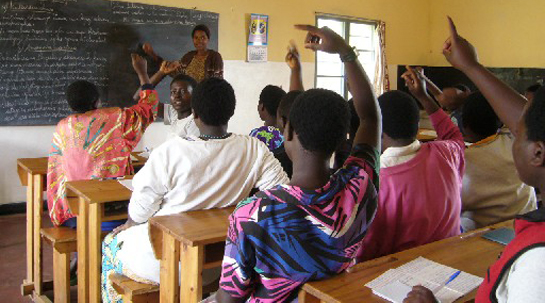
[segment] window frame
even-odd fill
[[[364,19],[356,17],[333,15],[320,13],[315,15],[315,25],[318,26],[319,19],[326,20],[331,20],[341,22],[343,23],[343,33],[344,39],[348,44],[350,41],[350,24],[352,23],[365,24],[373,27],[373,30],[377,30],[378,22],[374,20]],[[343,64],[342,71],[342,76],[329,76],[325,75],[319,76],[318,73],[318,54],[316,54],[315,58],[314,87],[317,87],[318,78],[342,78],[343,82],[343,97],[348,101],[349,93],[347,84],[347,79],[346,72]],[[361,49],[356,49],[360,54],[366,52],[370,52],[372,51]],[[376,36],[372,35],[372,44],[375,45],[375,37]],[[376,55],[377,49],[374,49],[372,52]],[[358,59],[359,61],[359,54]]]

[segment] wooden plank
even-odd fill
[[[168,234],[164,233],[162,243],[163,243],[160,276],[160,303],[173,303],[179,301],[179,285],[178,281],[179,273],[179,265],[180,255],[179,246],[174,238]]]
[[[53,253],[53,270],[54,280],[53,278],[54,286],[54,299],[55,303],[66,303],[70,302],[70,253],[64,253],[54,250]]]
[[[34,280],[34,218],[34,209],[33,198],[34,200],[33,186],[32,182],[28,187],[27,185],[26,194],[26,244],[27,266],[27,275],[26,282],[31,284]],[[31,180],[33,179],[30,173],[28,175],[28,179]]]
[[[150,243],[151,241],[153,251],[156,258],[156,259],[160,260],[162,259],[163,235],[163,231],[158,227],[154,225],[152,220],[149,221],[148,227],[150,238]]]
[[[80,198],[79,204],[78,202],[79,214],[77,217],[77,230],[78,238],[77,242],[78,252],[78,303],[84,303],[89,302],[88,297],[89,292],[88,283],[88,270],[89,272],[88,264],[89,254],[87,245],[88,241],[87,236],[88,238],[88,205],[84,199],[85,198]]]
[[[101,254],[101,245],[102,239],[101,235],[102,209],[102,204],[89,204],[89,216],[88,220],[89,224],[88,228],[89,230],[89,241],[88,245],[89,253],[89,293],[89,302],[101,302],[101,263],[102,259]]]
[[[42,218],[43,204],[43,180],[42,176],[38,175],[33,175],[33,188],[34,186],[33,195],[34,195],[33,202],[33,233],[34,269],[34,281],[35,285],[34,290],[35,294],[39,296],[43,294],[42,291],[42,267],[43,269],[42,259],[41,238],[40,231]]]
[[[299,292],[298,297],[298,302],[301,303],[319,303],[322,301],[305,291],[306,290],[301,289]]]
[[[190,246],[184,243],[181,244],[180,259],[181,268],[180,283],[180,303],[189,302],[200,302],[202,299],[202,275],[204,256],[204,246]]]

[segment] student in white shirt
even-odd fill
[[[164,143],[155,149],[143,168],[134,176],[133,183],[134,190],[129,205],[129,221],[105,238],[103,246],[102,291],[103,302],[111,302],[119,299],[109,280],[109,274],[114,272],[121,273],[137,281],[151,283],[159,283],[160,265],[154,256],[148,234],[148,221],[152,216],[168,215],[191,210],[207,209],[234,205],[248,196],[253,188],[264,190],[289,181],[279,162],[263,143],[256,138],[227,132],[227,124],[235,110],[235,97],[233,89],[227,81],[212,77],[200,83],[193,93],[192,103],[194,120],[200,131],[200,136],[177,137]]]
[[[197,87],[197,82],[189,76],[185,75],[179,75],[174,77],[170,85],[170,104],[164,104],[163,115],[165,125],[170,125],[167,137],[168,140],[174,137],[199,136],[199,130],[195,122],[194,116],[192,113],[191,105],[192,91]]]

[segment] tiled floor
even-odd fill
[[[0,302],[6,303],[17,302],[31,302],[30,298],[21,296],[20,286],[26,275],[26,219],[24,214],[10,215],[0,216]],[[44,280],[52,280],[52,248],[44,242],[43,249],[43,262]],[[71,297],[71,301],[76,302],[77,291],[76,287],[72,287]],[[43,226],[51,226],[50,218],[44,214],[43,221]]]

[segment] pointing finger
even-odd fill
[[[457,37],[458,35],[456,27],[453,21],[450,16],[447,16],[448,20],[449,26],[451,37]]]

